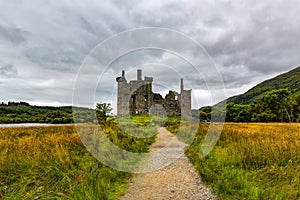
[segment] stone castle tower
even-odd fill
[[[181,116],[190,119],[191,117],[191,90],[184,90],[183,79],[181,79],[180,88],[180,94],[174,91],[170,91],[164,98],[158,93],[153,93],[152,88],[153,77],[144,77],[144,80],[142,80],[142,70],[138,69],[137,72],[137,80],[132,80],[128,83],[125,77],[125,70],[122,71],[122,76],[116,78],[118,86],[117,93],[117,113],[119,116],[141,114],[149,114],[160,115],[164,114],[168,116]]]

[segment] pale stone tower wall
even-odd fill
[[[180,99],[181,111],[181,115],[182,117],[187,119],[191,119],[192,115],[191,108],[191,90],[184,90],[183,78],[182,80],[181,78],[180,90],[181,88]]]
[[[129,104],[130,88],[125,77],[125,71],[123,69],[122,73],[122,76],[117,78],[116,80],[118,84],[117,97],[117,115],[129,115]]]

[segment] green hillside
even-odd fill
[[[298,67],[286,73],[277,76],[271,79],[265,81],[257,85],[246,92],[246,93],[228,98],[226,102],[233,102],[237,104],[248,104],[257,100],[262,97],[265,93],[270,91],[272,90],[276,90],[280,89],[287,88],[291,91],[291,95],[292,97],[297,95],[300,91],[300,67]]]
[[[0,124],[15,123],[55,123],[53,124],[61,123],[65,124],[66,123],[73,123],[73,115],[76,115],[77,122],[92,122],[93,120],[90,113],[93,113],[93,109],[77,107],[73,110],[72,106],[63,106],[59,107],[49,106],[32,106],[25,102],[8,102],[8,104],[2,103],[0,105]]]
[[[200,119],[202,121],[210,121],[212,114],[222,117],[226,111],[226,121],[229,122],[300,122],[300,66],[290,71],[263,82],[254,87],[243,94],[231,97],[213,106],[206,106],[193,111],[193,116]],[[226,110],[223,106],[226,100]]]

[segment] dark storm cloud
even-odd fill
[[[77,71],[84,60],[91,50],[106,39],[123,31],[135,28],[152,27],[170,28],[183,33],[204,47],[218,67],[230,95],[241,93],[257,83],[282,72],[288,71],[299,64],[300,41],[298,38],[300,34],[300,28],[298,24],[300,20],[300,3],[295,0],[288,1],[272,0],[260,1],[229,1],[225,0],[215,1],[206,0],[200,1],[195,0],[139,1],[91,1],[87,2],[79,1],[34,1],[29,2],[9,1],[0,3],[0,59],[4,64],[0,65],[0,76],[7,78],[1,81],[1,94],[6,94],[4,100],[10,100],[17,97],[37,102],[59,102],[63,104],[70,104]],[[203,60],[203,55],[198,55],[196,51],[169,35],[168,38],[161,37],[161,46],[176,49],[182,49],[181,54],[192,56],[195,62],[201,66],[199,74],[195,73],[189,65],[181,58],[168,52],[156,50],[150,51],[131,52],[113,63],[108,70],[103,78],[103,86],[107,89],[101,94],[107,99],[111,98],[109,92],[114,90],[116,85],[115,77],[120,75],[122,69],[127,70],[128,80],[135,77],[136,68],[143,68],[144,75],[153,76],[155,81],[177,90],[179,77],[183,75],[189,85],[199,91],[206,89],[206,82],[213,82],[215,77],[205,68],[206,64]],[[99,78],[101,74],[95,73],[96,69],[103,68],[101,61],[107,57],[113,56],[114,51],[108,48],[105,53],[90,61],[90,69],[81,77],[86,79],[86,88],[95,87],[96,83],[90,83],[93,78]],[[121,50],[155,36],[149,33],[140,35],[135,41],[129,40],[117,41],[117,48]],[[180,76],[175,73],[176,69]]]

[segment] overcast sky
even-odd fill
[[[222,99],[222,95],[212,98],[210,89],[206,86],[206,71],[201,71],[202,78],[194,73],[191,66],[179,55],[160,49],[144,49],[133,51],[116,59],[108,66],[96,65],[101,70],[95,71],[90,67],[90,73],[98,77],[98,83],[90,83],[90,76],[79,71],[80,67],[91,51],[101,43],[117,34],[126,31],[144,27],[154,27],[171,29],[179,32],[201,45],[210,57],[220,73],[224,84],[226,97],[243,93],[258,83],[299,66],[300,38],[300,2],[295,0],[283,1],[274,0],[254,1],[237,1],[185,0],[143,1],[139,0],[119,1],[40,0],[22,1],[13,0],[7,1],[1,0],[0,5],[0,101],[26,101],[34,105],[71,105],[73,91],[78,73],[80,80],[86,79],[86,88],[94,87],[96,100],[110,102],[115,106],[116,76],[120,75],[122,68],[126,70],[126,80],[134,79],[137,67],[143,69],[143,75],[154,77],[154,91],[165,94],[169,89],[179,91],[179,79],[184,76],[186,87],[193,90],[193,108],[218,102]],[[75,102],[84,106],[93,106],[83,99]],[[129,45],[127,41],[118,41],[118,47],[122,48]],[[141,40],[149,38],[152,33],[146,33],[139,36]],[[202,58],[198,52],[192,51],[194,58]],[[183,45],[175,39],[171,45]],[[98,54],[99,59],[106,55]],[[80,96],[87,98],[88,94],[84,94]],[[107,48],[108,54],[112,50]],[[98,84],[96,90],[94,84]],[[218,91],[218,87],[212,90]]]

